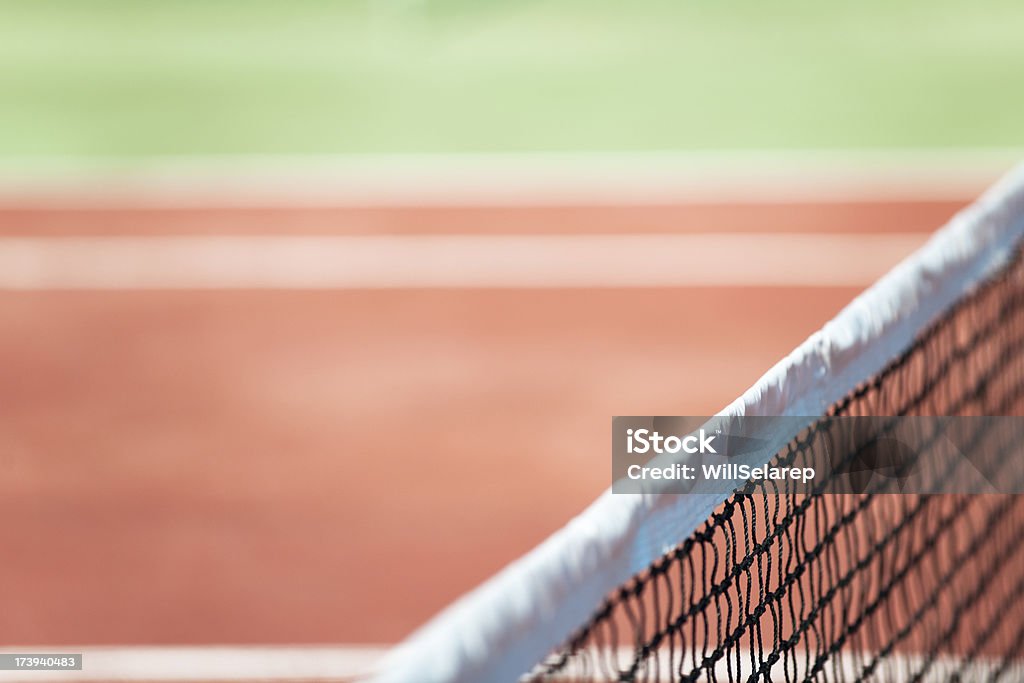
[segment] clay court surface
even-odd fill
[[[0,640],[11,643],[123,644],[392,643],[561,526],[610,484],[607,440],[612,414],[710,414],[721,408],[855,296],[860,286],[834,287],[749,287],[337,289],[331,290],[29,290],[0,292],[0,542],[6,550],[0,569]],[[752,233],[925,234],[943,223],[967,198],[944,201],[826,202],[587,207],[337,207],[258,209],[51,208],[8,203],[0,209],[0,241],[19,237],[321,235]],[[880,272],[896,261],[887,253]]]

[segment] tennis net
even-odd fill
[[[1024,680],[1024,495],[896,495],[882,484],[859,494],[779,493],[755,481],[723,500],[709,495],[607,495],[542,546],[454,606],[393,654],[381,680],[756,681],[843,681]],[[929,415],[1023,415],[1024,407],[1024,173],[1016,173],[992,190],[776,367],[722,414],[808,416],[804,429],[777,438],[775,462],[794,462],[818,440],[829,438],[827,417]],[[1024,433],[1004,437],[986,465],[998,477],[1004,464],[1022,457]]]

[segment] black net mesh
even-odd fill
[[[765,480],[728,499],[698,531],[610,595],[571,639],[526,677],[530,680],[713,681],[839,681],[1024,680],[1024,556],[1024,495],[897,495],[878,487],[861,494],[774,494]],[[830,410],[832,415],[1020,415],[1024,406],[1024,271],[1019,255],[1000,274],[968,296],[921,335],[908,351]],[[1023,435],[1005,435],[986,467],[994,477],[1009,458],[1019,458]],[[799,459],[815,439],[830,438],[818,425],[804,432],[776,458],[782,463]]]

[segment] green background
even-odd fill
[[[0,155],[79,157],[190,154],[389,152],[481,152],[541,150],[631,150],[1003,146],[1024,144],[1024,1],[876,0],[849,2],[790,0],[555,0],[343,1],[175,0],[27,0],[0,3]]]

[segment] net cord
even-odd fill
[[[389,653],[373,679],[379,683],[493,683],[514,681],[559,645],[584,621],[607,594],[692,533],[727,496],[716,494],[676,494],[612,495],[609,489],[584,511],[536,548],[461,598]],[[776,365],[718,416],[768,416],[807,417],[804,427],[910,347],[918,333],[1009,260],[1018,242],[1024,237],[1024,168],[1022,164],[944,226],[922,247],[850,303],[837,316]],[[777,451],[797,435],[788,433],[765,435]]]

